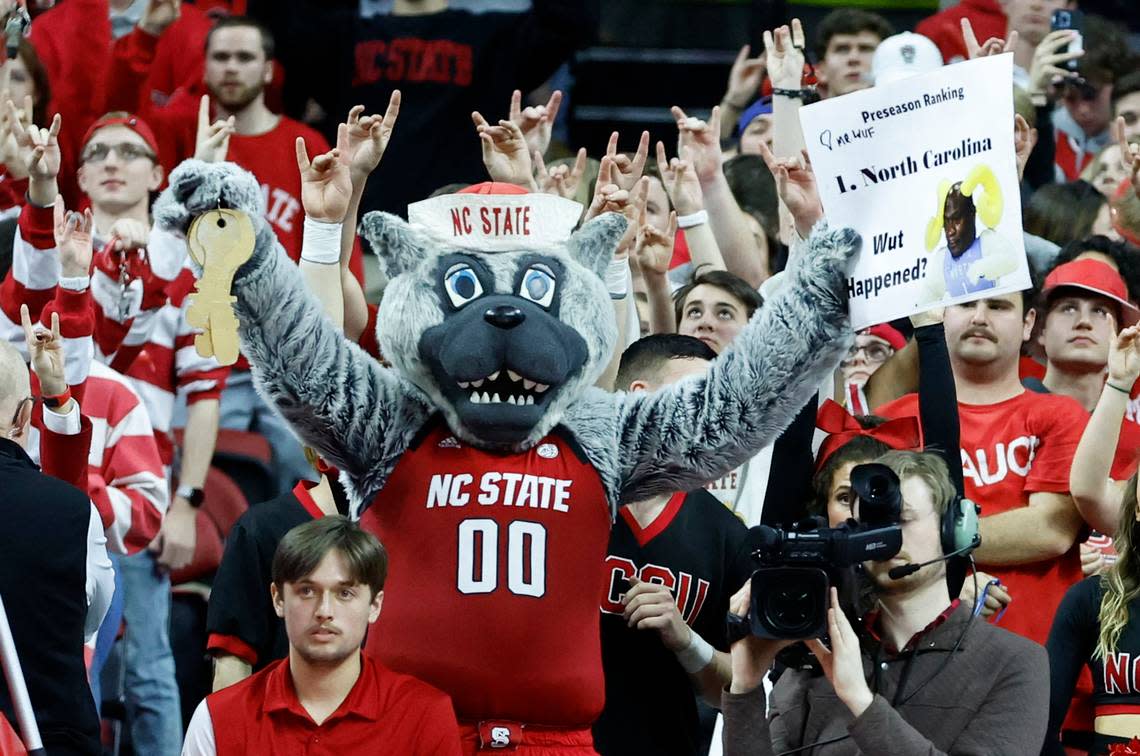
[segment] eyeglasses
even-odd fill
[[[153,162],[157,162],[157,156],[144,146],[128,142],[116,144],[97,143],[90,145],[81,157],[81,162],[103,162],[113,150],[123,161],[127,162],[141,158],[147,158]]]
[[[894,349],[887,345],[875,343],[864,345],[853,345],[849,350],[843,362],[847,364],[853,361],[860,351],[863,352],[867,361],[873,363],[881,363],[885,361],[894,354]]]

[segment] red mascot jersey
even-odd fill
[[[461,720],[501,719],[555,727],[584,727],[597,719],[604,699],[598,608],[605,589],[604,563],[612,519],[601,479],[568,434],[553,433],[525,453],[503,455],[477,449],[455,438],[443,423],[432,422],[398,462],[384,487],[361,517],[361,526],[379,537],[391,556],[381,616],[369,633],[365,651],[392,669],[417,677],[449,694]]]

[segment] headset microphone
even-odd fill
[[[892,568],[888,572],[889,578],[893,580],[899,580],[916,572],[923,567],[950,559],[975,548],[975,544],[971,543],[966,546],[934,559],[919,563],[913,563],[902,565]]]

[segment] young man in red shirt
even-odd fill
[[[189,726],[182,756],[226,756],[230,754],[384,754],[446,756],[460,754],[458,725],[448,696],[413,677],[393,672],[360,652],[365,633],[380,615],[388,556],[376,538],[341,516],[333,515],[307,522],[291,530],[282,540],[274,556],[270,589],[277,615],[283,619],[289,642],[288,657],[229,687],[209,695],[197,708]]]
[[[1104,390],[1110,344],[1120,328],[1135,324],[1140,317],[1140,310],[1130,302],[1124,280],[1098,252],[1094,257],[1082,257],[1055,267],[1047,276],[1043,290],[1044,303],[1041,309],[1044,326],[1038,338],[1047,359],[1046,375],[1042,381],[1025,379],[1025,386],[1035,391],[1072,397],[1091,413]],[[1127,412],[1123,420],[1111,471],[1113,480],[1127,480],[1136,469],[1136,452],[1140,445],[1140,427],[1135,412]],[[1119,518],[1100,516],[1100,509],[1081,510],[1091,526],[1105,533],[1114,533]]]
[[[1083,524],[1069,493],[1069,469],[1089,414],[1071,397],[1029,392],[1019,382],[1018,365],[1022,343],[1031,336],[1036,314],[1028,305],[1028,292],[986,298],[945,308],[944,325],[958,399],[962,461],[966,496],[981,506],[981,546],[974,555],[980,567],[999,579],[1012,600],[998,621],[1000,626],[1044,644],[1056,609],[1067,588],[1082,578],[1076,541]],[[918,414],[917,395],[910,394],[879,409],[878,414],[890,417]],[[967,581],[963,592],[972,594],[973,581]]]

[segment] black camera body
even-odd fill
[[[788,530],[761,526],[752,529],[758,546],[753,555],[759,566],[751,578],[750,632],[755,636],[773,639],[794,639],[820,637],[826,633],[830,591],[846,568],[868,561],[884,561],[897,555],[901,548],[902,534],[900,526],[901,498],[898,478],[890,468],[876,463],[857,466],[852,472],[852,487],[859,499],[860,520],[850,519],[836,528],[827,527],[821,518],[815,518]]]

